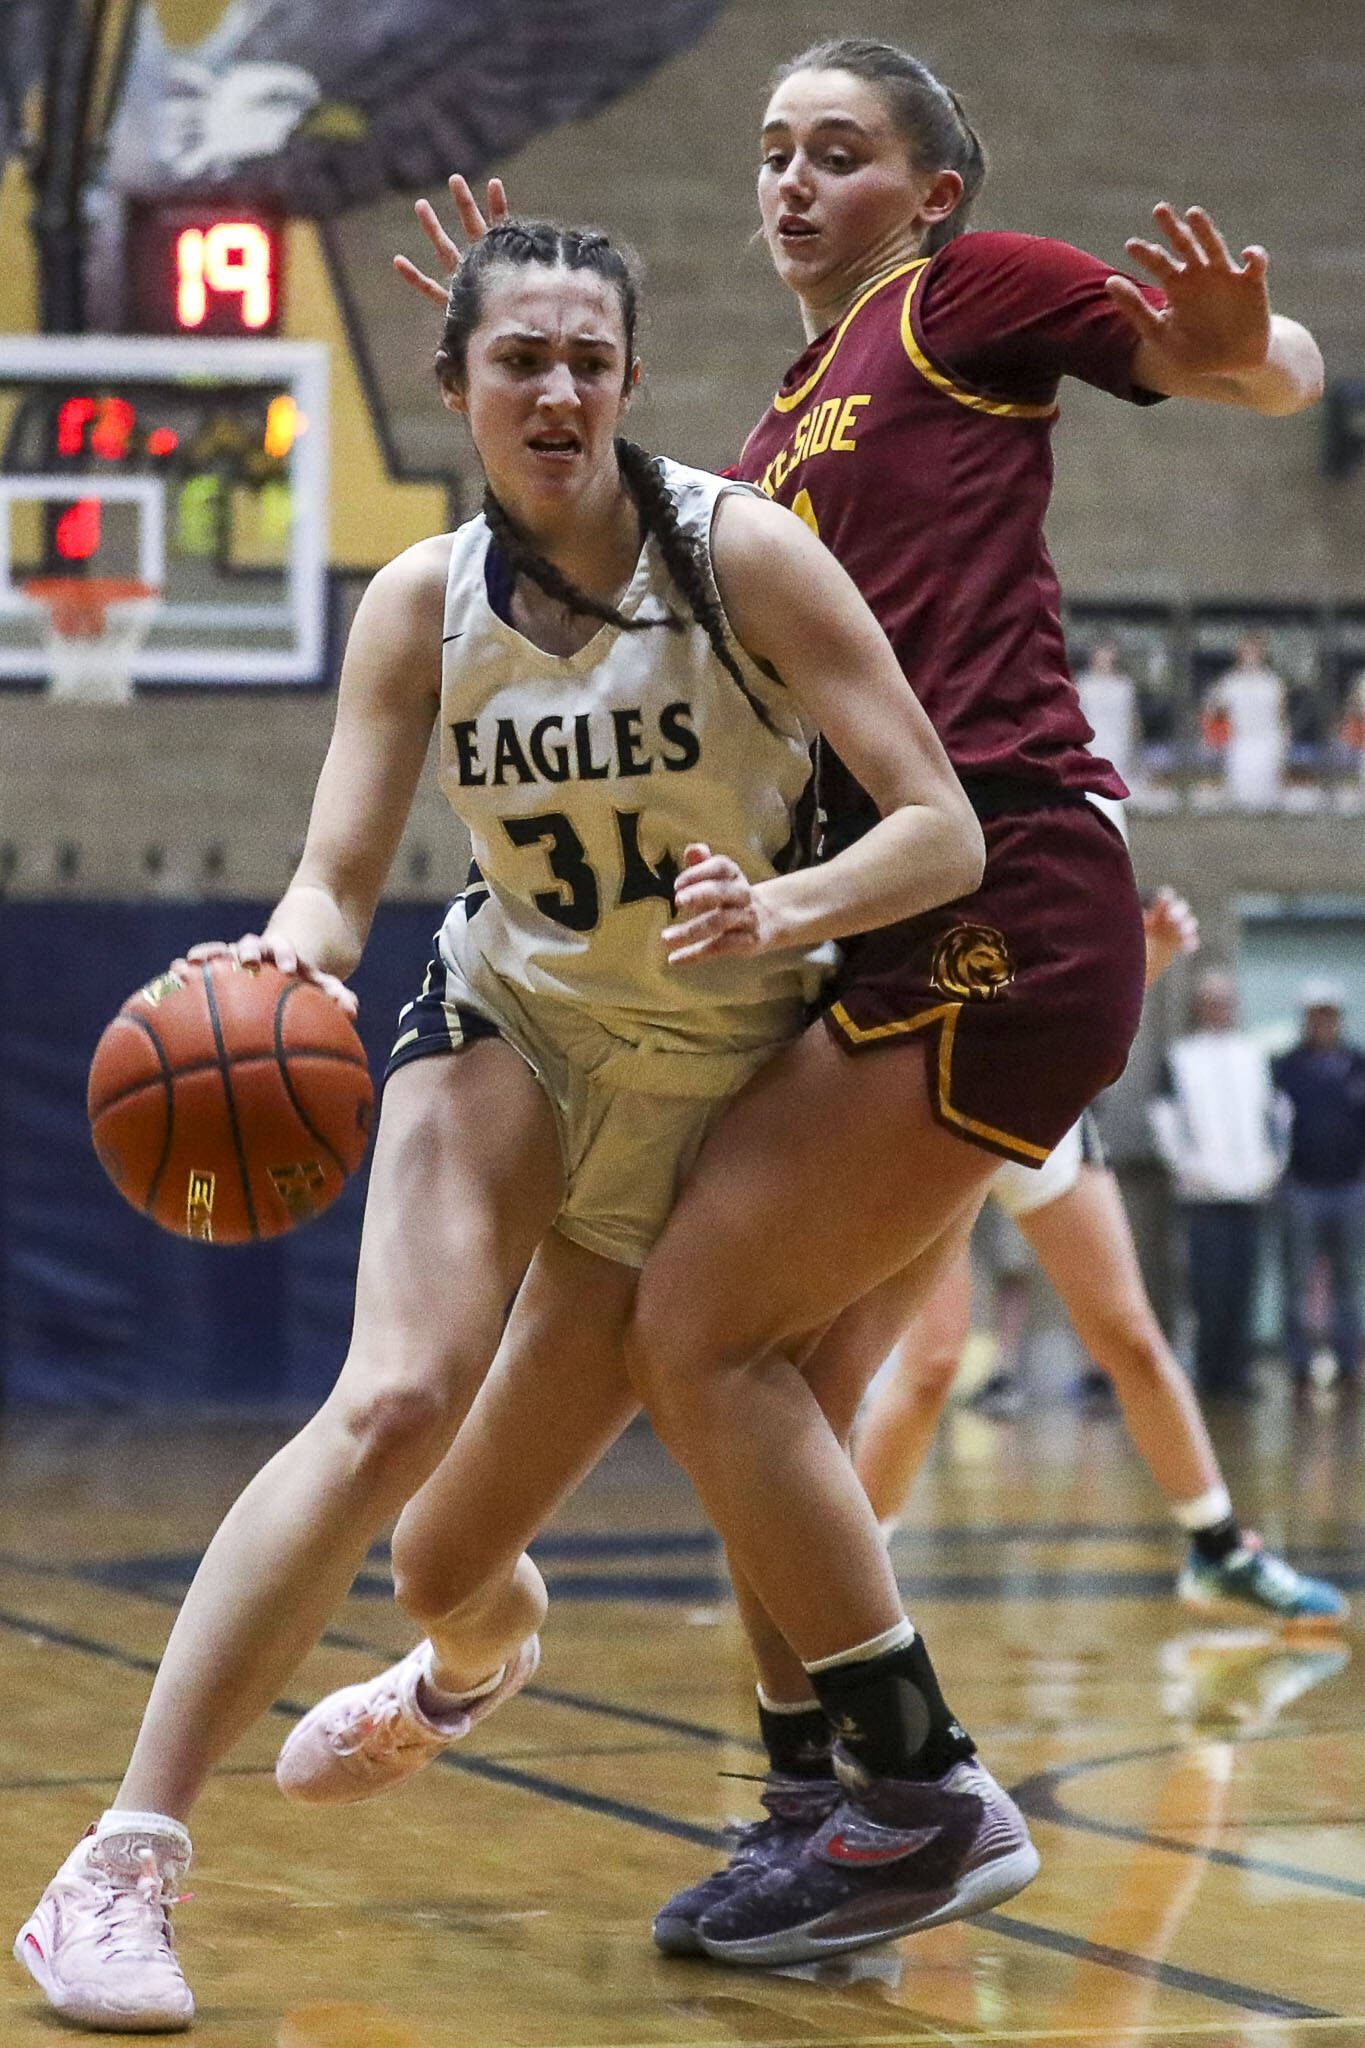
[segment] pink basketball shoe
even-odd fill
[[[90,2029],[135,2032],[175,2031],[190,2026],[195,2004],[174,1952],[169,1913],[190,1861],[190,1838],[182,1826],[164,1816],[111,1812],[80,1841],[53,1879],[15,1940],[14,1955],[29,1971],[57,2012]]]
[[[282,1746],[276,1765],[276,1782],[287,1798],[314,1804],[358,1802],[395,1787],[424,1767],[445,1747],[461,1738],[532,1679],[540,1661],[539,1638],[533,1633],[508,1661],[497,1685],[490,1692],[466,1701],[445,1717],[430,1716],[418,1703],[418,1687],[430,1678],[432,1645],[426,1640],[399,1663],[370,1680],[329,1694],[298,1722]]]

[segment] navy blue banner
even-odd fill
[[[139,905],[94,902],[0,904],[0,1350],[9,1400],[122,1407],[197,1404],[293,1405],[318,1403],[333,1383],[347,1346],[366,1172],[358,1173],[329,1212],[295,1235],[244,1248],[205,1246],[174,1238],[128,1207],[104,1176],[91,1147],[84,1100],[87,1068],[100,1032],[125,998],[195,940],[261,928],[268,906],[245,903]],[[354,985],[360,997],[359,1025],[377,1082],[393,1038],[397,1010],[417,988],[442,911],[435,904],[382,907]]]

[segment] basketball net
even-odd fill
[[[133,665],[161,600],[158,588],[131,578],[48,577],[29,580],[24,586],[24,595],[42,609],[50,695],[54,699],[115,704],[130,702],[133,694]]]

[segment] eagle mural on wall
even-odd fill
[[[121,195],[142,198],[200,196],[229,186],[291,213],[324,217],[383,194],[429,186],[455,167],[472,176],[558,124],[586,116],[627,92],[663,61],[696,41],[722,9],[721,0],[476,0],[233,0],[197,41],[184,40],[185,19],[212,15],[214,0],[143,0],[132,19],[122,88],[109,133],[103,181]]]

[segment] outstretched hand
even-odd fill
[[[1133,237],[1125,244],[1129,255],[1148,272],[1166,295],[1166,307],[1154,308],[1131,279],[1115,275],[1107,279],[1106,292],[1139,336],[1186,372],[1209,375],[1228,375],[1260,369],[1267,361],[1271,339],[1271,310],[1266,284],[1268,260],[1265,250],[1253,244],[1234,258],[1207,211],[1195,205],[1181,214],[1164,202],[1153,208],[1153,218],[1170,246]]]
[[[445,274],[443,282],[423,272],[404,255],[393,257],[394,268],[414,290],[444,311],[451,281],[462,259],[461,247],[447,232],[431,204],[425,198],[415,201],[415,212]],[[486,235],[489,227],[510,217],[503,181],[493,177],[487,182],[486,213],[481,210],[465,177],[456,173],[447,180],[467,246],[472,246]]]
[[[1197,920],[1188,903],[1169,886],[1163,886],[1144,910],[1143,920],[1146,949],[1146,986],[1151,987],[1179,957],[1197,952],[1200,942]]]

